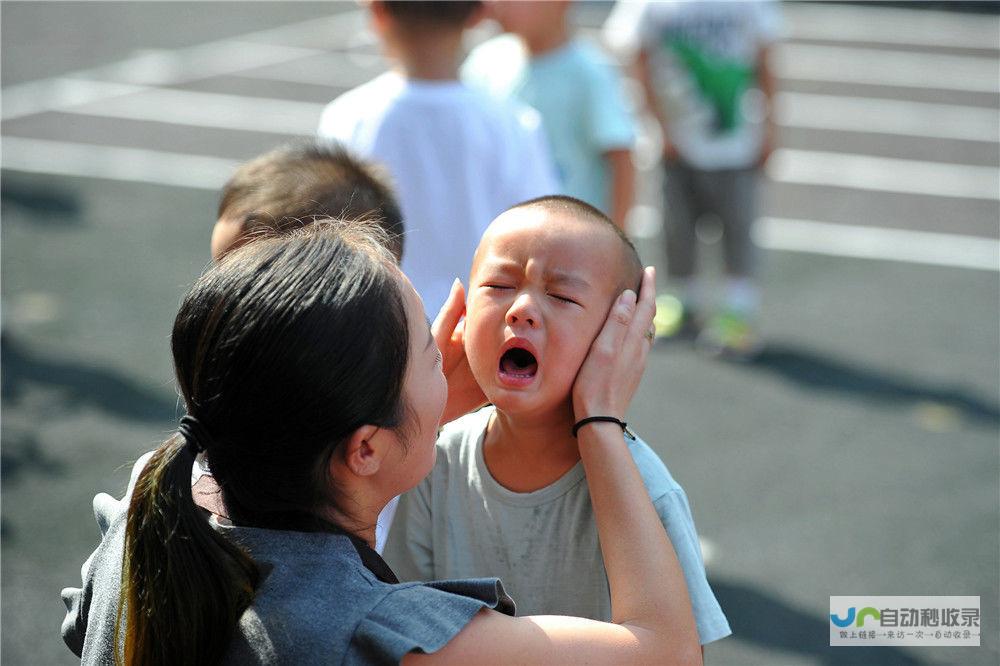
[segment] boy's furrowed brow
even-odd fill
[[[514,273],[520,271],[520,264],[514,261],[497,259],[483,261],[482,267],[481,265],[480,270],[485,271],[508,273]]]
[[[554,271],[546,273],[546,282],[577,288],[586,289],[591,287],[590,283],[584,279],[574,274],[561,271]]]
[[[590,289],[592,285],[585,279],[574,273],[561,270],[549,270],[544,272],[543,277],[545,282],[573,288]],[[521,265],[514,261],[494,259],[484,262],[481,270],[490,274],[501,274],[512,275],[520,273],[523,269]]]

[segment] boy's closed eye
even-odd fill
[[[583,308],[583,304],[575,298],[564,294],[549,291],[546,295],[562,303],[572,304]],[[513,286],[506,284],[491,282],[480,284],[481,288],[500,292],[514,290]]]
[[[559,301],[568,304],[572,304],[583,308],[583,304],[572,298],[567,296],[549,292],[547,295]]]

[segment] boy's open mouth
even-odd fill
[[[514,347],[505,352],[501,357],[499,363],[499,375],[509,383],[522,384],[530,383],[537,372],[538,366],[535,356],[524,348]]]

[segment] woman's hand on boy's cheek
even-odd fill
[[[655,271],[651,266],[644,270],[639,295],[628,289],[616,299],[599,334],[593,342],[586,358],[577,375],[572,392],[575,420],[597,415],[624,418],[630,402],[640,382],[654,335],[652,324],[655,313]]]
[[[465,414],[482,405],[487,401],[472,373],[464,349],[462,317],[465,313],[465,293],[461,282],[456,279],[448,298],[434,322],[431,330],[436,343],[442,355],[442,364],[448,387],[448,397],[441,423],[446,423]]]
[[[465,296],[464,289],[460,281],[456,279],[444,304],[431,326],[431,331],[438,348],[442,355],[443,372],[447,378],[465,358],[464,346],[462,340],[463,327],[461,323],[465,312]]]
[[[461,362],[454,368],[452,372],[446,375],[448,392],[446,405],[441,420],[442,424],[452,421],[484,405],[487,401],[485,395],[473,376],[467,360],[463,358]]]

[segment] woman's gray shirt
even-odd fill
[[[221,525],[213,521],[213,526],[249,552],[262,571],[262,581],[251,606],[244,612],[224,663],[235,664],[396,664],[409,652],[436,652],[458,633],[481,608],[494,608],[513,615],[513,604],[497,578],[398,584],[384,583],[365,567],[349,537],[334,534],[279,531]],[[63,639],[84,664],[113,664],[114,629],[118,605],[126,513],[134,483],[148,456],[137,462],[126,497],[120,502],[103,493],[94,498],[95,515],[103,534],[101,543],[82,568],[83,588],[66,588],[62,594],[68,610],[62,625]]]

